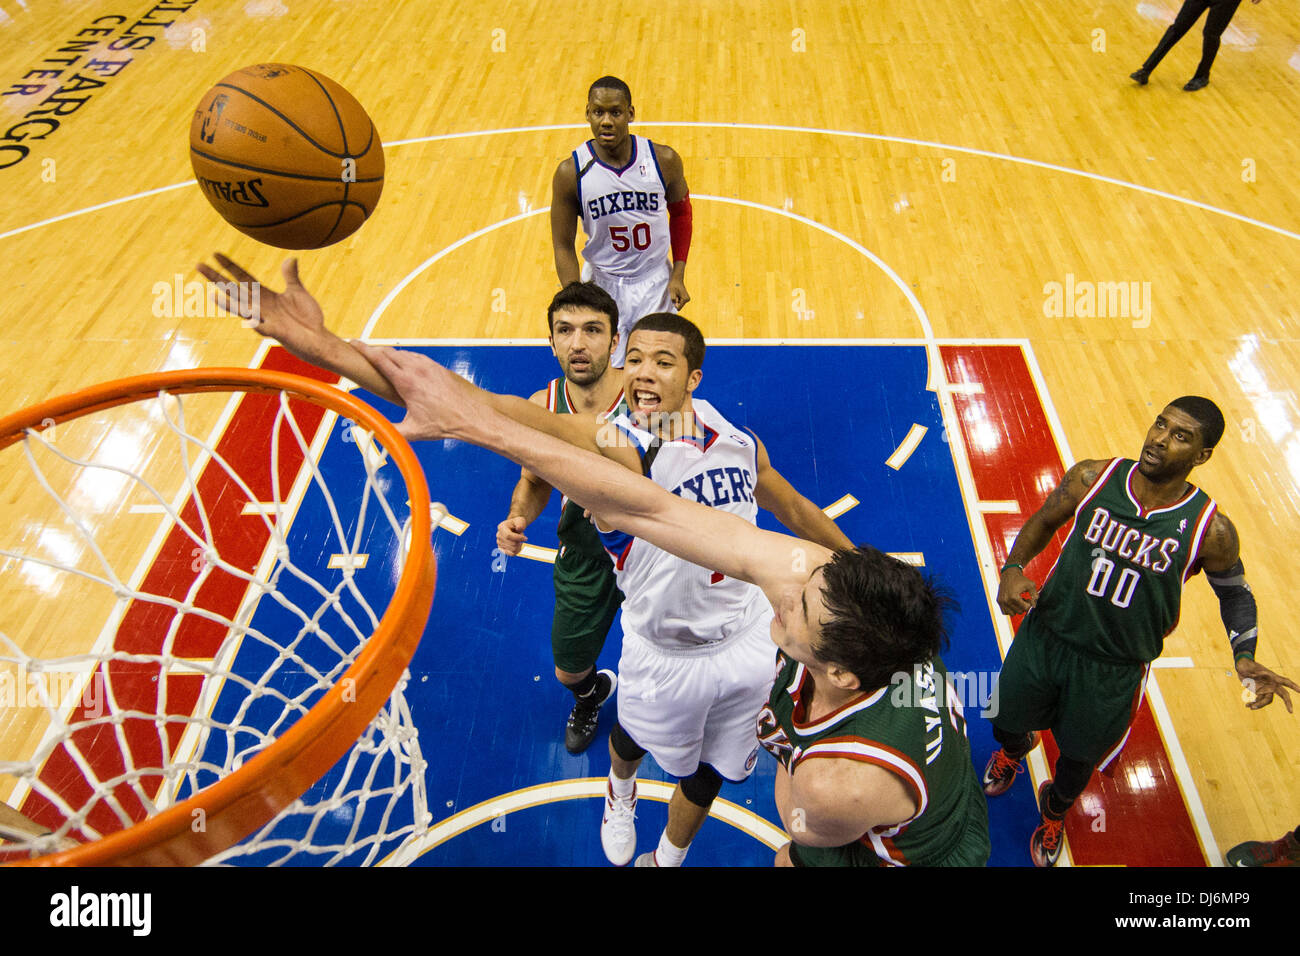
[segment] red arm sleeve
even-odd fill
[[[669,228],[673,262],[686,262],[691,241],[692,231],[692,211],[689,194],[679,201],[668,205],[669,221]]]

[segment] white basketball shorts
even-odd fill
[[[755,718],[767,701],[773,682],[776,649],[770,638],[770,608],[749,627],[721,643],[684,651],[662,649],[633,633],[624,632],[618,679],[617,702],[618,720],[630,737],[651,754],[666,773],[679,778],[693,774],[700,763],[707,763],[733,783],[747,778],[756,763],[758,747]]]
[[[671,267],[665,259],[660,268],[654,269],[640,276],[628,278],[610,275],[595,270],[585,264],[581,275],[584,281],[594,281],[614,298],[619,310],[619,341],[612,361],[615,368],[623,367],[628,334],[638,320],[648,314],[659,312],[677,312],[669,297],[668,284],[671,274]]]

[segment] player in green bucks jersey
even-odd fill
[[[554,567],[555,603],[552,625],[552,646],[556,677],[576,698],[565,725],[565,748],[572,754],[585,751],[596,735],[599,709],[617,687],[613,671],[596,671],[595,664],[623,599],[617,587],[611,562],[595,530],[578,505],[565,500],[557,532],[560,548]],[[618,307],[610,295],[594,283],[572,283],[555,296],[549,308],[550,344],[564,374],[529,399],[555,413],[587,416],[594,422],[626,412],[621,373],[610,370],[610,359],[617,342]],[[525,529],[545,510],[553,488],[524,468],[512,496],[508,516],[497,528],[497,545],[505,554],[518,555],[526,541]]]
[[[971,761],[962,707],[938,655],[890,676],[889,684],[871,689],[870,667],[860,678],[841,667],[829,666],[793,635],[778,655],[776,682],[758,721],[759,740],[779,761],[775,791],[778,810],[792,841],[778,852],[777,865],[814,866],[970,866],[986,864],[990,851],[986,803]],[[873,577],[898,579],[897,593],[913,592],[920,600],[891,603],[887,611],[896,638],[941,630],[941,601],[934,598],[918,572],[877,552],[871,556]],[[863,827],[874,807],[855,805],[855,777],[869,781],[882,770],[894,775],[912,804],[896,793],[900,822]],[[928,649],[923,638],[916,651]]]
[[[990,759],[982,779],[987,796],[1005,793],[1022,767],[1021,760],[1038,742],[1038,730],[1051,729],[1060,751],[1054,780],[1044,781],[1038,794],[1042,821],[1031,837],[1031,856],[1037,866],[1054,866],[1062,849],[1064,818],[1097,767],[1105,769],[1119,754],[1140,700],[1150,662],[1160,655],[1165,637],[1177,625],[1183,583],[1202,569],[1218,598],[1240,678],[1255,692],[1250,707],[1258,710],[1278,694],[1291,712],[1287,688],[1300,691],[1300,685],[1254,661],[1257,633],[1255,600],[1245,579],[1236,530],[1210,497],[1186,481],[1192,469],[1208,460],[1224,429],[1223,415],[1211,401],[1191,395],[1171,402],[1148,430],[1139,460],[1079,461],[1021,530],[1002,569],[997,603],[1006,615],[1027,613],[1006,657],[995,692],[1000,708],[992,726],[1000,748]],[[1041,592],[1023,569],[1045,548],[1058,529],[1072,521],[1068,538]]]

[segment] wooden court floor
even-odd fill
[[[194,262],[221,249],[271,283],[283,255],[228,228],[201,197],[186,157],[192,109],[215,80],[250,62],[295,62],[332,76],[366,105],[386,144],[387,180],[378,211],[351,240],[301,256],[303,278],[342,335],[384,338],[539,338],[555,282],[546,212],[554,166],[585,137],[582,115],[588,83],[609,72],[631,84],[638,131],[680,152],[696,209],[686,311],[711,337],[785,339],[1016,339],[1030,343],[1072,458],[1136,455],[1149,420],[1173,396],[1202,393],[1220,402],[1230,424],[1215,457],[1195,475],[1237,525],[1261,617],[1260,659],[1282,673],[1300,676],[1300,645],[1288,626],[1296,580],[1287,543],[1300,539],[1300,346],[1300,91],[1300,17],[1284,2],[1244,3],[1227,31],[1207,90],[1182,92],[1201,52],[1199,27],[1182,40],[1143,88],[1128,80],[1174,16],[1175,0],[1078,5],[986,0],[811,2],[794,7],[750,2],[566,3],[274,0],[142,2],[0,0],[0,360],[5,412],[107,378],[172,368],[250,364],[260,340],[213,308],[185,308],[159,290],[195,282]],[[1157,677],[1186,767],[1220,851],[1244,839],[1271,839],[1300,822],[1300,712],[1245,710],[1211,591],[1194,580]],[[6,589],[14,620],[77,617]],[[0,472],[10,502],[22,501],[23,476],[5,459]],[[125,502],[105,496],[104,522],[119,522]],[[130,451],[148,469],[150,443]],[[130,553],[133,533],[124,522],[120,546]]]

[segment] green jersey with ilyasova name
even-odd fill
[[[1132,488],[1138,462],[1116,458],[1106,468],[1077,507],[1066,541],[1030,614],[1053,635],[1089,655],[1120,662],[1150,662],[1161,655],[1164,638],[1178,625],[1183,584],[1195,570],[1197,558],[1217,505],[1205,492],[1191,485],[1176,503],[1153,509],[1142,508]]]
[[[876,765],[895,774],[915,799],[917,810],[910,820],[871,829],[835,857],[838,864],[895,866],[982,865],[988,854],[987,808],[973,767],[962,704],[939,657],[897,675],[889,685],[860,696],[819,719],[809,721],[806,712],[811,680],[804,665],[777,653],[778,672],[768,703],[759,714],[759,740],[793,775],[802,764],[815,759],[849,759]],[[790,829],[797,832],[798,820],[793,820]],[[790,833],[797,845],[798,832]]]

